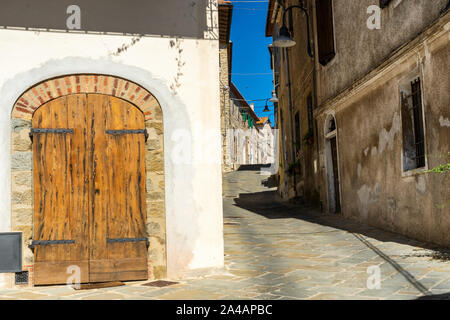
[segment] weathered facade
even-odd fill
[[[233,6],[230,1],[219,0],[219,52],[220,74],[220,92],[221,96],[220,105],[222,148],[222,170],[225,172],[233,170],[233,165],[230,159],[231,159],[229,140],[227,137],[227,131],[235,126],[234,119],[236,118],[231,115],[232,107],[232,101],[230,98],[232,61],[233,45],[230,39],[230,35],[233,10]]]
[[[429,173],[425,171],[448,161],[450,130],[448,123],[450,109],[449,46],[449,1],[384,1],[382,8],[377,1],[359,1],[349,6],[343,1],[303,1],[311,14],[311,40],[314,44],[314,59],[306,59],[306,32],[304,17],[294,17],[294,36],[297,46],[287,50],[299,66],[290,65],[289,72],[300,84],[291,83],[293,90],[313,92],[313,110],[315,125],[313,153],[307,156],[313,165],[305,171],[311,182],[305,185],[318,191],[324,212],[338,213],[368,224],[418,239],[443,245],[450,245],[450,227],[448,173]],[[287,102],[282,91],[287,87],[282,81],[286,73],[285,64],[280,62],[280,111]],[[268,22],[268,30],[276,30],[276,20]],[[269,7],[269,15],[278,9],[274,1]],[[294,197],[294,192],[286,193],[286,197]],[[300,48],[299,56],[293,52]]]
[[[258,129],[258,135],[259,135],[258,139],[259,143],[258,150],[258,157],[257,164],[273,164],[275,160],[275,152],[274,147],[275,149],[274,133],[269,117],[261,117],[257,123],[255,124]]]
[[[268,148],[267,144],[269,140],[264,140],[258,126],[256,125],[259,119],[252,107],[243,96],[235,85],[231,80],[232,65],[233,45],[230,39],[230,33],[233,9],[231,1],[220,0],[219,3],[219,11],[220,47],[219,51],[220,69],[221,105],[221,123],[222,145],[222,171],[226,172],[238,169],[240,165],[251,164],[260,164]]]
[[[22,270],[29,273],[28,285],[64,283],[69,274],[66,269],[75,265],[81,269],[81,282],[142,279],[180,278],[194,274],[203,274],[223,266],[223,235],[221,194],[219,52],[217,1],[196,1],[180,10],[173,10],[180,5],[178,1],[167,1],[156,9],[143,0],[138,7],[127,6],[109,7],[99,2],[82,1],[58,4],[39,2],[39,15],[22,1],[15,1],[5,7],[14,11],[0,14],[0,70],[1,145],[0,170],[1,189],[0,232],[7,233],[17,231],[22,233]],[[14,273],[0,273],[0,287],[14,285]],[[138,16],[145,11],[148,26],[128,17]],[[111,22],[104,10],[127,18]],[[101,11],[96,20],[92,18],[100,7]],[[15,8],[22,14],[14,19]],[[77,26],[77,13],[82,20]],[[129,187],[125,184],[125,180],[133,182]],[[155,15],[149,20],[148,11]]]
[[[313,115],[313,111],[317,103],[315,85],[315,69],[314,60],[308,55],[305,17],[303,12],[294,8],[286,17],[290,27],[291,35],[297,44],[291,48],[283,48],[271,47],[276,92],[278,97],[276,120],[277,121],[279,154],[279,186],[278,191],[283,198],[288,199],[294,198],[314,204],[319,205],[320,182],[318,171],[317,127]],[[282,24],[282,6],[275,1],[270,1],[266,27],[266,36],[272,36],[276,38],[278,31]],[[313,10],[311,1],[304,2],[309,14],[311,24],[313,20]],[[282,3],[284,7],[297,4],[297,1],[289,0]]]
[[[226,138],[227,143],[226,156],[225,162],[234,170],[238,169],[240,165],[251,164],[258,164],[258,153],[262,146],[262,142],[259,138],[259,129],[256,124],[260,120],[251,106],[246,100],[234,84],[231,81],[230,96],[230,102],[229,117],[227,120],[228,126]]]

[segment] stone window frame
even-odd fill
[[[429,165],[427,147],[427,129],[426,120],[425,103],[424,78],[418,68],[417,68],[411,72],[407,75],[402,78],[398,83],[398,105],[401,123],[401,154],[400,158],[401,162],[401,174],[402,178],[409,177],[421,174],[429,169]],[[425,166],[412,169],[405,169],[404,154],[403,127],[403,121],[402,102],[403,104],[402,94],[406,92],[407,93],[411,91],[411,82],[415,80],[415,79],[419,79],[420,81],[422,116],[422,123],[424,135],[424,156]]]
[[[100,74],[82,74],[64,75],[49,79],[36,84],[27,90],[16,100],[11,113],[11,220],[12,230],[21,231],[23,235],[22,239],[23,255],[23,270],[30,273],[30,286],[33,282],[33,273],[34,255],[29,246],[32,240],[33,216],[33,163],[32,142],[29,137],[29,133],[32,126],[32,116],[39,107],[52,100],[72,94],[98,94],[109,95],[129,102],[143,112],[145,120],[145,126],[149,134],[149,138],[146,143],[146,200],[147,222],[146,227],[150,244],[147,252],[149,279],[159,279],[167,277],[167,258],[165,196],[164,140],[163,131],[163,117],[161,105],[151,93],[141,86],[129,80],[115,76]]]

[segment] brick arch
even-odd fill
[[[23,270],[29,271],[31,285],[33,281],[34,258],[32,250],[28,247],[32,242],[33,214],[33,165],[32,142],[29,135],[32,124],[33,113],[41,106],[51,100],[67,95],[81,93],[93,93],[109,95],[128,101],[142,111],[145,117],[145,126],[149,134],[146,144],[146,179],[147,231],[150,243],[148,254],[149,266],[149,279],[158,279],[165,278],[167,274],[166,237],[164,144],[164,134],[162,108],[157,100],[149,91],[135,83],[122,78],[112,76],[96,74],[76,74],[62,76],[46,80],[33,86],[23,93],[16,101],[13,107],[11,116],[11,223],[14,230],[22,232]]]
[[[63,76],[47,80],[32,87],[22,94],[16,102],[13,108],[12,115],[13,118],[20,118],[30,120],[35,110],[49,101],[67,95],[81,93],[93,93],[109,95],[128,101],[137,107],[144,113],[145,121],[152,120],[154,113],[160,111],[161,108],[156,98],[148,91],[136,83],[118,77],[106,75],[86,74],[76,74]]]

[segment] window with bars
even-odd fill
[[[407,89],[404,88],[401,93],[401,105],[402,125],[403,147],[403,171],[407,171],[425,167],[425,142],[424,127],[422,103],[421,83],[420,78],[417,78],[410,83]]]

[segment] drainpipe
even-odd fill
[[[285,64],[288,82],[287,81],[288,95],[288,100],[290,117],[291,145],[292,154],[291,155],[293,164],[295,161],[295,157],[294,138],[294,134],[293,119],[292,115],[293,115],[292,101],[291,88],[291,81],[289,63],[289,51],[285,47],[286,53],[286,64]],[[294,198],[298,197],[297,196],[296,183],[296,178],[295,171],[293,175],[294,193]]]

